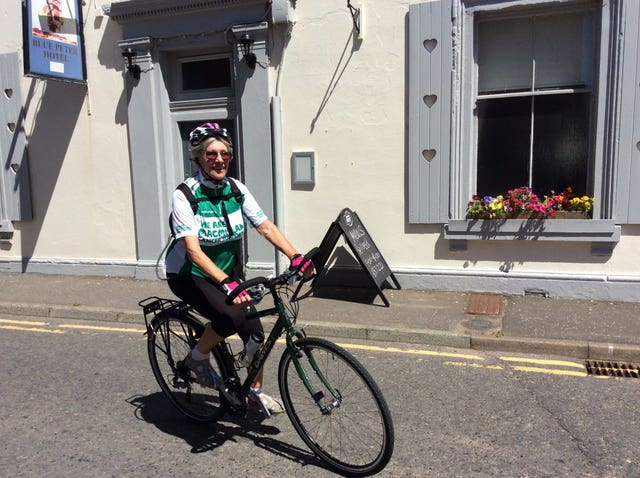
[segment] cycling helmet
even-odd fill
[[[208,122],[199,126],[189,133],[189,143],[191,147],[197,147],[205,138],[222,138],[231,145],[233,144],[226,128],[221,128],[218,123],[212,123]]]

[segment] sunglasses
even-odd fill
[[[222,160],[227,160],[231,158],[231,153],[227,151],[206,151],[205,154],[207,158],[214,158],[214,159],[219,156]]]

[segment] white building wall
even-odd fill
[[[296,21],[287,51],[282,76],[282,90],[285,160],[295,151],[313,150],[316,154],[316,185],[312,191],[290,190],[287,195],[288,233],[304,242],[318,241],[343,207],[349,207],[359,213],[374,238],[386,243],[381,236],[395,230],[399,236],[405,236],[405,203],[404,199],[405,161],[405,42],[406,4],[389,8],[388,2],[367,2],[365,37],[361,43],[353,39],[351,17],[343,1],[299,3],[295,13]],[[395,244],[396,254],[403,248]],[[287,172],[291,164],[286,160]]]
[[[394,2],[391,7],[388,0],[365,0],[363,42],[352,41],[351,16],[343,0],[328,0],[324,2],[298,2],[293,29],[282,74],[282,89],[285,161],[293,151],[316,151],[316,184],[312,191],[287,189],[287,232],[294,242],[311,246],[321,240],[329,224],[345,206],[358,213],[393,270],[414,275],[409,282],[417,286],[456,288],[457,274],[463,274],[465,284],[473,276],[490,278],[487,289],[499,287],[492,280],[516,276],[537,278],[557,276],[564,279],[544,288],[554,295],[575,295],[576,281],[628,281],[636,284],[640,279],[640,255],[633,253],[640,245],[640,226],[623,226],[621,239],[610,256],[594,256],[589,242],[469,241],[467,251],[451,252],[447,241],[442,238],[443,225],[408,225],[406,218],[406,163],[407,13],[411,2]],[[454,275],[448,281],[442,278],[448,274]],[[593,293],[589,286],[585,295]]]
[[[279,91],[282,101],[285,224],[287,237],[302,250],[318,245],[331,223],[345,206],[357,212],[391,267],[408,287],[508,290],[503,281],[509,277],[537,279],[559,278],[544,287],[554,295],[591,295],[593,288],[579,285],[622,281],[636,286],[640,280],[640,226],[623,226],[621,239],[610,256],[592,256],[589,242],[469,241],[466,251],[452,252],[443,236],[443,225],[409,225],[407,219],[407,117],[407,14],[411,1],[364,0],[364,40],[356,41],[352,32],[352,19],[344,0],[296,1],[294,24],[281,67]],[[110,272],[109,265],[132,266],[137,262],[127,125],[127,96],[123,79],[123,60],[115,43],[122,38],[119,25],[102,14],[97,2],[87,2],[84,10],[88,85],[83,86],[23,77],[22,83],[29,148],[34,221],[13,224],[16,230],[11,244],[0,244],[0,266],[28,258],[32,264],[55,264],[48,272],[64,271],[65,264],[85,263],[101,265],[100,272]],[[0,52],[22,52],[20,2],[2,2],[0,9]],[[292,188],[290,158],[293,151],[315,151],[315,188]],[[271,65],[271,77],[275,93],[276,65]],[[113,273],[126,274],[126,267]],[[606,296],[607,285],[598,294]],[[63,145],[58,138],[69,139]]]
[[[122,78],[122,58],[114,42],[120,37],[118,25],[104,17],[93,1],[84,7],[85,23],[85,38],[88,78],[87,86],[63,82],[22,77],[21,87],[26,112],[25,126],[29,147],[29,158],[34,220],[14,223],[15,232],[11,244],[0,247],[0,261],[20,260],[24,256],[34,263],[97,262],[107,264],[136,263],[130,169],[126,125],[126,99]],[[0,11],[2,27],[1,53],[22,52],[21,2],[3,2]]]

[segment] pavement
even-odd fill
[[[478,350],[547,355],[616,362],[640,363],[640,302],[613,302],[526,296],[513,296],[459,292],[384,289],[383,293],[391,305],[387,308],[375,290],[364,288],[305,287],[300,292],[298,325],[310,336],[330,337],[334,340],[357,339],[392,343],[397,342]],[[143,325],[144,321],[138,302],[151,296],[175,299],[164,281],[123,278],[0,272],[0,320],[3,315],[75,319],[127,323]],[[269,325],[273,320],[268,317],[262,320]]]

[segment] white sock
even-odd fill
[[[199,351],[196,346],[192,349],[191,354],[192,358],[197,361],[208,359],[209,354],[204,354]]]

